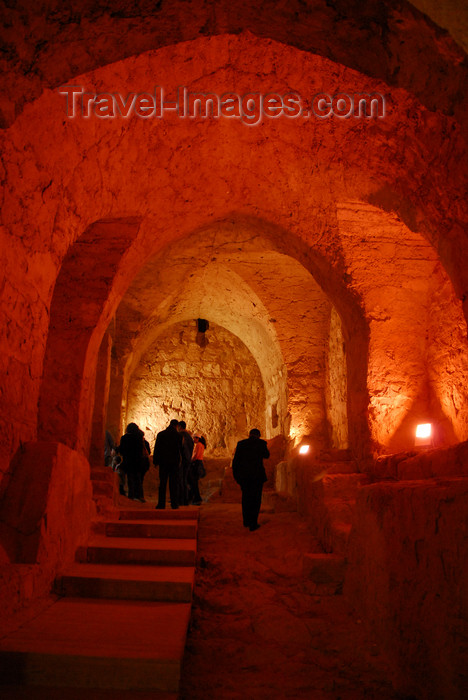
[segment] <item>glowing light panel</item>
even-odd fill
[[[416,438],[430,438],[432,433],[432,424],[428,423],[426,424],[421,424],[417,425],[416,430]]]
[[[301,454],[305,454],[309,452],[310,448],[310,446],[308,445],[302,445],[299,450],[300,455]]]

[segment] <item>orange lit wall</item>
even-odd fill
[[[6,600],[15,595],[18,608],[28,598],[17,578],[24,551],[49,562],[34,584],[43,592],[63,560],[70,559],[94,517],[87,470],[99,460],[104,427],[120,433],[126,420],[143,419],[138,383],[162,337],[176,340],[179,327],[204,317],[249,358],[248,382],[257,394],[227,442],[226,453],[253,417],[263,416],[265,436],[285,446],[286,463],[301,439],[310,440],[314,455],[332,448],[349,448],[354,468],[375,482],[357,503],[351,571],[379,604],[362,612],[374,632],[391,611],[383,592],[395,561],[373,578],[368,566],[384,540],[394,553],[415,539],[404,484],[417,480],[418,532],[435,527],[434,502],[450,502],[444,491],[427,491],[426,479],[466,479],[463,442],[468,440],[468,246],[466,236],[466,54],[448,35],[405,2],[232,3],[194,2],[160,3],[148,10],[124,1],[116,8],[90,2],[74,15],[62,2],[50,3],[47,12],[26,2],[4,11],[4,88],[0,102],[2,166],[0,322],[1,326],[0,479],[2,559],[10,575]],[[194,92],[297,93],[379,92],[387,97],[384,119],[266,119],[254,126],[230,119],[184,119],[168,114],[163,120],[67,118],[65,99],[56,89],[66,82],[81,85],[89,92],[137,93],[162,83],[169,96],[181,85]],[[28,549],[22,540],[21,521],[33,447],[37,444],[48,489],[31,480],[38,502],[32,529],[40,533],[49,508],[56,515],[52,534]],[[434,422],[436,456],[413,455],[415,424]],[[454,533],[453,567],[466,571],[455,553],[463,551],[459,505],[446,511],[447,533]],[[463,580],[446,581],[429,555],[427,576],[458,603]],[[65,523],[57,494],[63,486],[69,497],[73,533],[61,545],[55,535]],[[406,650],[411,656],[424,631],[417,612],[414,636],[392,660],[398,666]],[[399,624],[380,630],[388,649]],[[416,589],[423,598],[424,571],[415,565]],[[395,600],[404,600],[405,586],[399,579]],[[304,469],[306,494],[313,477]],[[357,608],[362,594],[350,587]],[[463,503],[463,483],[454,502]]]

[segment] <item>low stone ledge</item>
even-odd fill
[[[394,482],[381,482],[362,487],[357,495],[356,507],[347,555],[348,561],[344,593],[379,644],[380,651],[385,654],[393,670],[396,686],[399,691],[422,698],[453,700],[466,696],[468,657],[465,641],[468,625],[466,592],[468,588],[468,478],[458,477]]]
[[[444,449],[430,450],[422,452],[399,463],[397,470],[398,479],[403,480],[425,479],[429,478],[446,477],[468,477],[468,441],[466,441]]]

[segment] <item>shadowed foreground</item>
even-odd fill
[[[401,697],[393,691],[376,647],[366,639],[360,620],[354,618],[341,595],[316,595],[313,583],[304,578],[302,571],[303,553],[318,551],[317,543],[309,533],[306,525],[296,513],[260,513],[260,530],[252,533],[242,527],[240,505],[215,503],[202,506],[200,518],[197,579],[191,627],[186,650],[180,696],[180,700],[214,700],[303,698],[309,700],[360,700],[364,698],[387,700]]]

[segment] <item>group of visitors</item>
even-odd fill
[[[171,508],[175,509],[182,505],[200,505],[202,501],[198,482],[205,474],[203,459],[206,442],[204,437],[197,434],[193,435],[187,430],[185,422],[173,419],[167,428],[157,434],[153,452],[153,465],[159,468],[159,488],[157,509],[166,508],[166,495],[168,483]],[[151,449],[142,431],[136,423],[129,423],[118,447],[114,445],[110,434],[106,431],[105,450],[105,463],[110,465],[119,473],[120,483],[120,493],[133,500],[145,503],[143,484],[145,475],[149,469]],[[127,480],[128,494],[124,491]]]
[[[203,460],[206,441],[202,435],[193,435],[187,430],[185,422],[173,419],[167,428],[157,434],[153,454],[153,465],[159,468],[159,485],[157,509],[165,509],[168,484],[171,508],[175,509],[182,505],[200,505],[202,501],[199,489],[199,479],[206,475]],[[242,492],[242,513],[244,526],[255,532],[259,527],[258,518],[261,504],[263,486],[267,479],[263,461],[269,457],[269,453],[266,441],[262,440],[258,429],[252,429],[247,439],[238,441],[232,464],[233,475]],[[144,436],[143,431],[134,423],[129,423],[118,448],[114,446],[110,434],[106,433],[105,458],[107,464],[112,460],[113,467],[120,473],[120,493],[125,495],[125,476],[128,483],[128,498],[145,503],[143,488],[144,477],[149,468],[150,447]]]

